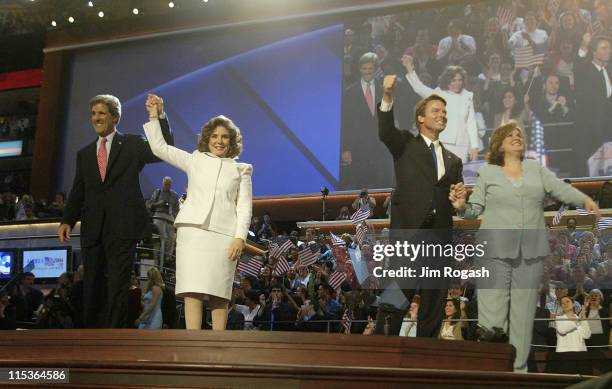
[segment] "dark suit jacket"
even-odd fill
[[[291,331],[295,329],[296,313],[292,306],[285,302],[281,302],[274,310],[271,303],[267,303],[260,316],[258,316],[256,323],[260,330],[270,330],[272,319],[272,314],[274,314],[274,324],[272,330],[277,331]]]
[[[341,189],[359,189],[363,187],[374,188],[387,188],[393,186],[392,161],[377,138],[377,123],[375,115],[371,114],[365,98],[360,79],[346,89],[343,99],[341,145],[341,151],[350,151],[352,155],[352,165],[341,167]],[[382,87],[378,82],[374,82],[374,102],[382,97]]]
[[[228,317],[226,325],[226,330],[244,330],[245,319],[243,314],[235,309],[235,308],[231,309],[230,309],[228,313]]]
[[[123,134],[117,131],[113,138],[107,168],[105,182],[101,181],[97,163],[96,140],[80,150],[77,154],[75,179],[64,210],[63,223],[73,226],[80,218],[81,222],[81,244],[85,247],[95,243],[99,237],[103,223],[109,223],[109,227],[122,239],[139,240],[145,238],[150,231],[150,217],[145,205],[139,182],[139,174],[145,164],[160,161],[152,152],[146,140],[143,136]],[[160,120],[164,137],[169,144],[173,145],[174,141],[167,120]]]
[[[463,181],[462,174],[462,163],[459,158],[442,147],[445,169],[445,174],[438,182],[433,161],[430,150],[420,135],[415,136],[406,130],[399,130],[395,127],[393,111],[382,112],[379,107],[378,112],[379,136],[381,141],[386,145],[394,159],[396,186],[391,207],[391,219],[390,223],[392,229],[417,229],[422,225],[425,218],[432,205],[432,199],[435,199],[437,216],[434,228],[447,229],[452,228],[452,220],[453,208],[448,199],[450,185]]]
[[[593,64],[589,55],[585,58],[577,58],[574,64],[575,83],[576,93],[576,138],[574,141],[577,147],[580,160],[579,162],[586,167],[586,160],[606,141],[612,140],[610,121],[612,118],[612,99],[606,96],[606,88],[604,79],[602,75]],[[608,74],[611,80],[612,78],[609,67],[608,68]]]

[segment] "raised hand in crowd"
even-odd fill
[[[401,62],[404,67],[408,73],[412,73],[414,70],[414,64],[413,57],[405,54],[401,58]]]
[[[397,82],[397,76],[395,75],[388,75],[384,77],[383,82],[383,101],[388,102],[386,103],[391,103],[393,99],[393,95]]]

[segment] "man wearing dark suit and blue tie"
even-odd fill
[[[585,176],[591,176],[587,166],[587,161],[599,148],[605,142],[612,141],[612,85],[609,64],[612,50],[610,38],[606,36],[598,36],[592,37],[590,33],[585,33],[583,39],[574,68],[576,95],[576,129],[573,144],[579,168],[578,173]]]
[[[435,230],[442,233],[442,240],[449,239],[452,226],[453,208],[449,200],[449,190],[462,181],[462,162],[457,156],[446,150],[439,140],[439,134],[445,129],[447,121],[446,108],[446,101],[438,95],[432,95],[417,103],[415,119],[419,134],[415,136],[407,130],[400,130],[395,127],[393,110],[395,89],[398,78],[394,75],[389,75],[384,78],[382,100],[378,112],[379,137],[393,155],[396,184],[393,199],[391,203],[391,218],[390,222],[392,234],[402,230]],[[435,287],[428,286],[419,280],[416,286],[420,291],[421,299],[418,317],[417,336],[437,337],[443,315],[448,283],[442,280],[436,280]],[[427,265],[438,266],[446,262],[441,258],[435,258]],[[398,333],[402,321],[391,324],[392,332]],[[410,299],[414,296],[415,289],[404,289],[404,294]]]
[[[142,136],[122,134],[116,128],[121,116],[121,103],[116,97],[109,95],[97,95],[90,100],[92,126],[99,137],[77,153],[75,177],[58,232],[60,241],[69,241],[72,229],[77,221],[81,219],[81,249],[84,260],[84,273],[83,319],[86,327],[122,328],[127,326],[128,287],[137,242],[146,237],[150,232],[150,217],[146,209],[139,182],[139,174],[146,163],[161,161],[152,152],[146,139]],[[160,120],[164,137],[169,144],[174,144],[167,120]],[[159,116],[164,117],[162,100],[156,96],[150,95],[147,99],[153,99],[158,107]]]

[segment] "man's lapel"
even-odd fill
[[[118,158],[118,156],[121,151],[124,139],[124,135],[116,131],[115,135],[114,135],[112,143],[108,162],[107,164],[106,177],[105,181],[107,181],[110,175],[111,169],[114,164]]]

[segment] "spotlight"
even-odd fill
[[[139,13],[139,9],[137,8],[133,8],[132,12],[134,15],[138,15]]]
[[[170,1],[168,4],[169,9],[170,8],[174,8],[175,5],[174,2]]]
[[[75,18],[71,16],[68,18],[69,23],[73,23],[75,22]]]
[[[203,0],[204,3],[207,3],[209,1],[207,0]]]
[[[54,20],[51,21],[51,26],[54,27],[58,26],[57,25],[56,21]]]
[[[103,11],[99,11],[101,12],[98,12],[98,16],[101,18],[105,17],[104,16],[104,12]]]
[[[94,5],[92,1],[89,1],[88,4],[89,7],[93,7]]]

